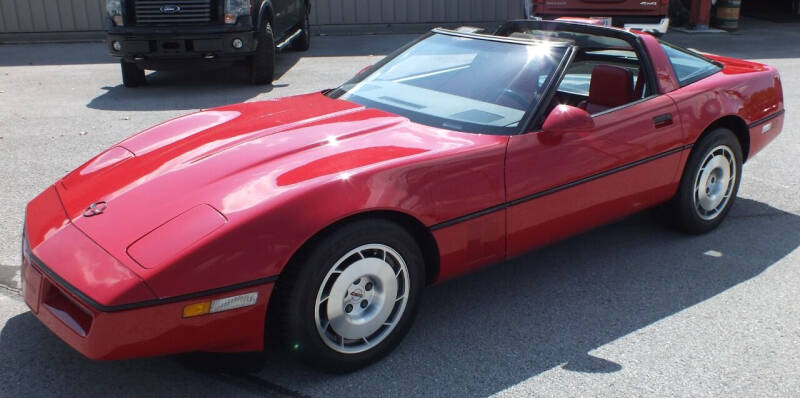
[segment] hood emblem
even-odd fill
[[[181,11],[181,7],[177,5],[173,5],[172,4],[168,5],[165,5],[161,7],[160,8],[161,13],[166,14],[172,14],[177,13]]]
[[[103,213],[107,207],[107,203],[104,201],[100,201],[91,204],[83,213],[83,217],[90,217],[98,215]]]

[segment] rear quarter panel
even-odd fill
[[[776,69],[767,65],[721,57],[714,57],[725,63],[722,71],[707,78],[670,92],[669,96],[676,101],[688,144],[697,141],[702,133],[718,120],[724,117],[735,116],[742,120],[748,131],[748,142],[743,149],[747,151],[745,155],[747,160],[757,153],[781,132],[783,121],[782,113],[771,120],[771,128],[762,133],[763,120],[783,111],[784,107],[780,78]]]
[[[723,68],[720,72],[681,87],[665,53],[656,39],[648,34],[641,34],[641,38],[652,61],[661,94],[668,94],[676,103],[683,128],[686,145],[696,142],[709,127],[723,118],[736,118],[747,132],[746,160],[757,153],[780,133],[783,123],[784,102],[779,72],[774,67],[754,62],[710,54],[703,55],[722,64]],[[764,118],[771,118],[771,128],[763,132]]]

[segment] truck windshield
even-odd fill
[[[368,73],[362,73],[327,95],[404,116],[417,123],[457,131],[490,134],[515,134],[526,113],[537,105],[567,50],[566,46],[555,46],[544,43],[508,42],[436,33],[421,40],[375,67]]]

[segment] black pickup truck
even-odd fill
[[[201,62],[231,64],[235,62],[245,61],[249,68],[250,81],[255,84],[270,84],[273,80],[275,55],[278,50],[289,48],[300,51],[308,50],[310,43],[309,20],[310,0],[106,0],[108,26],[106,43],[112,56],[120,57],[123,82],[127,88],[146,84],[145,69],[162,70],[192,67]]]

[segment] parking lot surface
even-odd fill
[[[410,35],[314,37],[310,52],[280,54],[277,80],[272,87],[249,86],[238,69],[150,74],[148,87],[127,90],[120,85],[119,67],[99,43],[15,45],[0,46],[0,294],[0,396],[349,396],[732,396],[800,396],[800,203],[800,134],[800,25],[745,20],[738,33],[693,35],[671,32],[665,40],[706,51],[765,62],[780,68],[787,112],[783,134],[745,166],[739,197],[727,219],[714,233],[689,237],[667,229],[646,212],[468,276],[426,290],[416,324],[400,347],[386,359],[354,374],[335,376],[316,373],[273,350],[264,370],[248,376],[213,370],[200,371],[173,357],[97,363],[81,357],[35,320],[17,294],[20,236],[25,204],[50,184],[103,149],[155,123],[202,108],[310,92],[335,86],[415,37]]]

